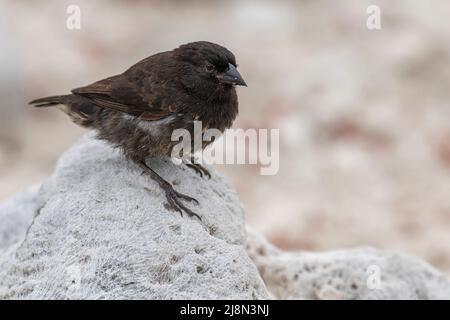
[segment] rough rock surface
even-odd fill
[[[450,299],[450,280],[448,276],[438,271],[427,263],[415,257],[400,253],[380,250],[368,247],[325,252],[283,252],[273,246],[252,230],[248,230],[247,252],[257,266],[268,289],[276,299]]]
[[[254,265],[245,252],[246,233],[243,212],[236,194],[223,177],[214,172],[211,180],[202,179],[188,167],[177,166],[167,159],[153,162],[152,167],[174,184],[179,191],[197,198],[201,205],[187,203],[202,217],[202,221],[167,210],[163,193],[159,186],[123,157],[120,152],[88,135],[62,156],[52,177],[41,185],[0,206],[0,298],[57,299],[173,299],[181,298],[200,299],[234,298],[239,299],[268,298],[266,289]]]
[[[293,299],[450,299],[450,281],[448,277],[421,260],[404,254],[367,248],[362,248],[325,252],[282,252],[252,230],[246,231],[242,208],[234,190],[223,177],[214,172],[211,180],[202,179],[185,166],[176,166],[168,160],[155,161],[151,165],[176,186],[179,191],[196,197],[201,205],[187,204],[203,217],[201,221],[167,210],[164,206],[165,198],[157,185],[126,160],[118,151],[87,135],[61,158],[54,174],[40,186],[35,186],[0,206],[0,299],[186,299],[264,298]]]
[[[36,199],[36,196],[39,190],[39,186],[37,185],[32,187],[8,201],[4,203],[0,206],[0,253],[13,244],[18,243],[23,237],[30,225],[38,206]]]

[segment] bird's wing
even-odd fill
[[[160,81],[160,75],[152,69],[152,64],[144,60],[122,74],[101,80],[87,86],[72,90],[72,93],[86,97],[93,101],[98,107],[110,109],[129,114],[147,120],[158,120],[178,111],[179,109],[174,98],[176,95],[169,82]]]

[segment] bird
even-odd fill
[[[97,137],[120,149],[128,160],[137,165],[144,173],[157,182],[165,193],[168,207],[182,215],[184,212],[201,220],[200,216],[185,205],[183,201],[198,203],[197,199],[176,191],[172,185],[146,163],[146,158],[170,157],[172,149],[177,142],[171,140],[172,132],[177,129],[186,129],[192,134],[195,121],[201,121],[203,128],[214,128],[223,132],[231,126],[238,114],[238,99],[235,86],[248,86],[237,69],[236,59],[233,53],[223,46],[207,41],[197,41],[181,45],[175,49],[154,54],[134,64],[124,72],[72,90],[70,94],[51,96],[34,100],[28,103],[36,107],[50,107],[55,106],[69,116],[73,122],[83,127],[96,131]],[[192,161],[186,164],[200,175],[210,177],[208,170],[199,164]],[[205,148],[210,142],[202,142],[201,149]]]

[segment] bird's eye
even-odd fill
[[[212,64],[208,63],[205,65],[205,69],[207,72],[211,72],[215,70],[215,68]]]

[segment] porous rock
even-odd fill
[[[324,252],[285,252],[275,247],[253,230],[246,231],[243,211],[235,191],[223,176],[214,171],[211,180],[201,178],[186,166],[173,164],[169,159],[149,160],[149,164],[181,192],[197,198],[201,204],[186,204],[203,217],[201,221],[194,217],[182,216],[166,208],[164,194],[158,185],[131,163],[118,151],[88,134],[62,156],[53,175],[41,185],[34,186],[0,206],[0,299],[261,299],[265,298],[288,299],[450,299],[450,278],[423,261],[407,254],[365,247]]]
[[[228,299],[255,299],[268,297],[265,287],[254,265],[245,252],[246,232],[242,207],[234,190],[224,178],[214,171],[211,179],[203,179],[186,166],[173,164],[169,159],[149,160],[149,164],[181,192],[196,198],[200,204],[186,203],[201,216],[202,220],[166,209],[164,193],[157,184],[130,162],[117,150],[88,134],[62,156],[53,175],[39,187],[35,187],[2,205],[0,209],[0,299]]]
[[[268,289],[275,299],[422,299],[450,299],[450,278],[420,259],[403,253],[366,247],[320,252],[284,252],[273,246],[257,233],[248,229],[247,251],[255,263]]]

